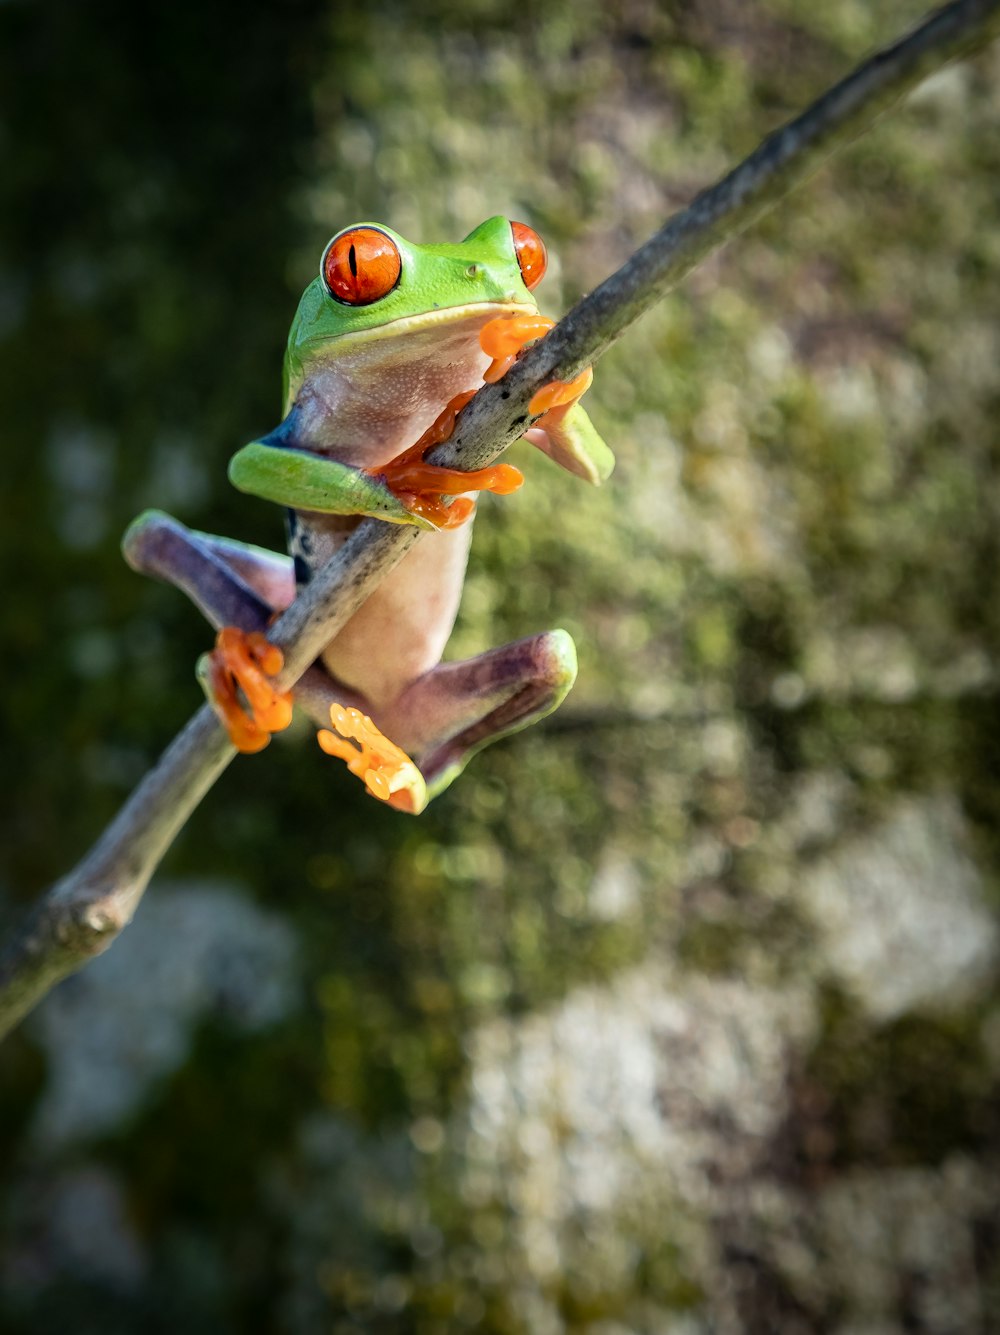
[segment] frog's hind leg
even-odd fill
[[[289,557],[189,529],[162,511],[146,511],[135,520],[124,535],[122,546],[127,562],[137,571],[165,580],[185,592],[214,627],[235,626],[248,633],[264,631],[273,614],[289,606],[296,592],[293,562]],[[322,666],[316,663],[303,674],[295,689],[295,699],[320,727],[329,723],[329,705],[333,699],[348,707],[367,708],[367,703],[357,693],[335,684]]]
[[[448,786],[475,753],[485,746],[544,717],[562,702],[575,680],[577,668],[575,644],[566,631],[554,630],[503,646],[462,662],[441,664],[407,688],[379,720],[389,734],[413,756],[424,777],[430,798]]]
[[[124,557],[135,570],[170,582],[186,593],[215,628],[234,623],[246,629],[262,629],[273,612],[284,610],[295,598],[294,565],[289,557],[189,529],[161,511],[145,511],[131,524],[122,541]],[[252,616],[255,626],[246,624]]]

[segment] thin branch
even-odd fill
[[[535,390],[555,377],[568,380],[606,351],[631,323],[662,297],[703,257],[749,225],[926,76],[952,58],[978,50],[1000,32],[1000,0],[961,0],[934,13],[902,41],[874,56],[767,140],[732,172],[673,217],[614,274],[580,302],[546,338],[529,350],[499,384],[485,387],[461,413],[453,437],[430,455],[433,462],[471,470],[486,465],[523,434],[529,422],[528,403]],[[196,714],[125,803],[120,812],[82,862],[43,897],[0,956],[0,1036],[13,1026],[55,983],[104,950],[130,920],[154,870],[179,830],[236,753],[206,705]],[[350,538],[271,629],[269,637],[285,651],[286,664],[278,684],[287,689],[300,678],[339,629],[422,535],[418,530],[369,519],[361,522]],[[261,625],[261,610],[248,602],[245,629]]]

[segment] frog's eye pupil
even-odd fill
[[[374,227],[361,227],[348,230],[333,239],[324,254],[321,266],[321,274],[327,290],[334,299],[352,306],[363,306],[379,300],[394,289],[400,278],[402,263],[399,247],[387,234]]]
[[[523,279],[527,288],[531,291],[541,280],[547,267],[547,255],[544,243],[539,235],[527,225],[519,222],[512,222],[511,227],[516,255]]]

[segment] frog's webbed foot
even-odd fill
[[[495,360],[483,375],[485,383],[493,383],[503,378],[513,365],[520,351],[546,334],[555,326],[555,321],[537,314],[500,316],[483,326],[479,338],[481,349]],[[567,409],[586,392],[593,380],[592,370],[588,367],[572,381],[566,382],[554,380],[535,393],[529,404],[529,413],[547,415],[555,409]],[[544,428],[546,423],[544,415],[538,425]]]
[[[244,632],[232,626],[219,630],[215,650],[199,659],[197,674],[206,696],[229,735],[234,746],[243,753],[255,753],[267,747],[272,733],[289,727],[292,716],[292,694],[277,692],[270,678],[282,670],[283,661],[281,650],[269,642],[261,632]]]
[[[352,773],[362,778],[369,792],[399,810],[415,814],[455,779],[475,753],[490,743],[531,724],[556,708],[567,694],[576,676],[576,653],[572,638],[558,629],[515,642],[461,662],[443,663],[410,685],[394,702],[379,711],[379,725],[360,709],[336,703],[346,689],[329,678],[311,703],[310,713],[317,715],[321,694],[335,731],[321,730],[317,740],[324,751],[345,761]],[[390,741],[382,727],[402,744]]]
[[[609,476],[614,464],[614,456],[577,402],[590,386],[594,375],[589,367],[570,382],[554,380],[535,393],[529,404],[529,413],[542,415],[525,434],[526,438],[565,469],[597,485]],[[495,360],[483,375],[486,383],[493,383],[503,378],[514,363],[521,349],[545,335],[555,325],[552,320],[538,314],[502,316],[490,321],[480,330],[480,347]]]
[[[447,529],[457,527],[468,519],[476,503],[461,493],[486,490],[502,495],[510,494],[523,484],[523,474],[510,464],[499,464],[479,470],[463,471],[424,463],[424,457],[429,449],[449,438],[453,431],[457,414],[477,392],[473,389],[456,395],[415,444],[385,465],[371,472],[373,476],[379,477],[410,512],[428,521],[436,528]],[[446,496],[458,497],[449,505],[442,498]]]
[[[361,710],[332,703],[329,712],[334,731],[322,729],[316,737],[325,753],[346,761],[349,771],[361,779],[372,795],[400,810],[416,814],[423,809],[427,801],[426,785],[418,767],[403,750],[390,741]]]

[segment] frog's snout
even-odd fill
[[[524,300],[523,292],[509,274],[500,267],[481,260],[472,259],[466,263],[463,270],[463,277],[468,282],[470,290],[469,300],[522,304]]]

